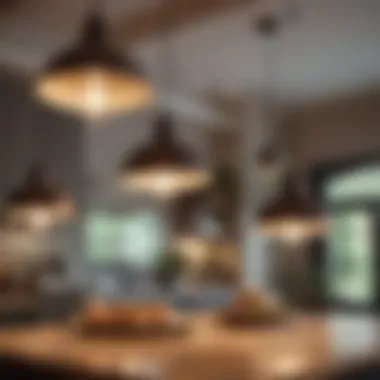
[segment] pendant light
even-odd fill
[[[207,213],[207,210],[200,210],[199,203],[203,201],[204,196],[201,192],[176,199],[172,204],[172,222],[173,228],[170,240],[171,249],[183,258],[186,264],[188,271],[192,275],[200,271],[208,259],[210,251],[210,243],[211,239],[217,232],[217,226]]]
[[[29,170],[24,184],[19,188],[10,193],[7,200],[6,214],[10,222],[16,225],[24,226],[35,229],[45,229],[68,220],[74,216],[75,212],[74,204],[68,195],[60,191],[49,182],[45,176],[41,167],[37,166],[33,166]]]
[[[175,226],[172,244],[176,251],[183,255],[189,264],[194,269],[193,274],[197,274],[197,277],[207,273],[209,269],[217,267],[232,270],[233,266],[227,265],[230,259],[236,257],[237,246],[236,241],[237,234],[236,211],[240,202],[238,174],[225,155],[225,150],[221,147],[231,146],[231,132],[219,131],[210,132],[208,144],[210,149],[209,155],[214,167],[212,181],[206,190],[180,198],[172,204],[173,226]]]
[[[9,219],[3,211],[0,216],[0,249],[2,252],[1,262],[9,258],[3,256],[7,256],[8,252],[12,251],[12,252],[26,249],[32,246],[30,239],[31,235],[31,231],[17,224],[10,223]]]
[[[122,182],[125,187],[137,192],[142,193],[161,198],[173,198],[199,190],[206,187],[209,183],[211,178],[209,173],[201,164],[174,136],[174,120],[170,114],[160,112],[154,126],[155,129],[154,136],[151,142],[136,153],[132,158],[126,157],[122,163],[121,167],[122,175]],[[169,88],[175,72],[169,44],[167,44],[167,48],[163,49],[162,62],[162,77],[165,81],[165,85]],[[171,15],[171,2],[169,1],[167,7],[163,6],[162,14],[163,18],[162,23],[166,25],[171,23],[173,15]]]
[[[28,169],[25,181],[21,186],[11,191],[6,199],[4,210],[7,221],[13,226],[35,230],[44,230],[64,222],[75,216],[75,208],[73,200],[63,191],[53,185],[47,178],[41,165],[35,164]],[[24,112],[28,116],[30,136],[26,136],[27,142],[31,149],[35,148],[32,140],[36,133],[36,129],[30,122],[32,112],[36,106],[32,99],[28,98]],[[34,156],[34,152],[30,150],[29,162],[42,162],[38,158]]]
[[[259,171],[264,180],[274,189],[280,184],[280,191],[276,191],[275,195],[271,194],[271,199],[266,202],[259,215],[259,229],[262,234],[280,241],[291,243],[299,243],[324,233],[324,221],[315,205],[302,197],[297,190],[295,176],[290,172],[289,159],[282,154],[279,142],[285,140],[284,136],[280,136],[278,129],[275,134],[259,153],[257,160]],[[277,48],[271,45],[277,41],[273,37],[277,37],[288,14],[272,12],[265,13],[258,18],[254,26],[258,35],[266,40],[265,46],[269,49],[265,54],[266,60],[264,64],[267,71],[267,82],[272,106],[265,105],[265,116],[271,125],[279,124],[273,115],[276,111],[272,105],[275,93],[275,65],[279,60],[275,55]],[[297,143],[297,138],[295,134],[293,141]],[[289,154],[292,147],[288,146]],[[285,126],[281,126],[282,131]],[[264,100],[268,101],[268,97]]]
[[[48,66],[46,70],[37,80],[35,90],[37,97],[43,102],[51,106],[77,114],[82,117],[97,118],[115,113],[139,108],[148,105],[153,101],[154,93],[152,86],[144,76],[139,66],[129,57],[125,57],[106,42],[105,20],[98,6],[89,16],[84,26],[81,38],[77,45],[54,58]]]
[[[194,192],[207,186],[210,180],[209,172],[188,152],[188,150],[175,139],[173,131],[173,121],[169,114],[160,114],[156,120],[154,136],[151,142],[147,145],[139,150],[132,158],[126,157],[121,166],[122,173],[121,180],[124,187],[140,193],[146,194],[161,198],[172,198],[189,193]]]
[[[9,269],[29,266],[38,262],[46,258],[49,254],[46,237],[43,230],[41,231],[32,230],[26,226],[11,222],[5,213],[1,213],[0,220],[0,250],[2,253],[0,260],[0,265],[6,265]]]
[[[230,229],[230,218],[226,218],[225,210],[217,207],[221,205],[218,200],[214,203],[215,198],[219,198],[221,194],[217,193],[213,185],[208,191],[201,193],[193,194],[187,197],[182,197],[173,204],[173,226],[175,229],[172,234],[171,242],[171,246],[174,251],[184,259],[188,269],[188,281],[196,280],[196,284],[202,281],[218,280],[213,275],[220,274],[225,274],[230,280],[236,276],[234,261],[236,257],[237,246]],[[219,278],[219,286],[221,278]]]
[[[323,235],[325,231],[325,222],[318,209],[315,204],[303,198],[297,191],[294,179],[289,176],[286,180],[283,188],[279,196],[267,204],[262,210],[260,214],[260,231],[263,235],[286,242],[295,243],[302,242],[311,238]]]
[[[260,182],[267,188],[271,187],[274,192],[281,181],[282,181],[286,171],[286,160],[284,156],[280,153],[280,149],[273,143],[275,142],[271,142],[264,146],[261,150],[258,155],[257,162],[258,167],[258,171],[260,178]]]
[[[174,236],[175,240],[180,241],[184,240],[188,241],[190,240],[203,241],[220,240],[226,237],[225,221],[223,219],[223,213],[218,210],[215,203],[212,203],[212,195],[218,196],[213,192],[211,186],[209,191],[200,192],[179,198],[172,204],[173,214],[173,224],[175,227]]]

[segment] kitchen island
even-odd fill
[[[206,376],[210,379],[219,377],[211,369],[223,374],[241,372],[243,378],[254,378],[253,374],[265,378],[290,375],[310,371],[327,363],[330,356],[326,330],[322,319],[315,317],[296,317],[289,323],[274,327],[251,329],[231,329],[219,325],[211,314],[189,315],[185,319],[190,331],[178,337],[154,339],[139,339],[116,338],[102,339],[82,336],[71,324],[51,325],[43,325],[10,329],[0,331],[0,356],[41,365],[88,373],[121,376],[153,377],[166,372],[165,378],[195,379]]]

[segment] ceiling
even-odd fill
[[[380,30],[380,2],[376,0],[336,0],[268,1],[248,0],[192,1],[176,0],[185,7],[192,3],[196,7],[205,7],[197,12],[192,9],[176,10],[195,16],[187,20],[178,14],[180,25],[174,25],[171,40],[176,61],[175,86],[179,92],[201,96],[218,93],[240,97],[248,87],[261,88],[267,84],[270,76],[277,93],[285,100],[291,102],[308,101],[376,85],[380,82],[380,45],[377,40]],[[53,53],[76,37],[82,19],[92,1],[76,0],[17,0],[14,5],[5,7],[0,16],[0,62],[27,73],[37,71]],[[143,64],[150,78],[160,84],[159,51],[162,40],[159,28],[152,26],[152,15],[158,16],[159,0],[108,0],[104,2],[112,34],[117,42],[129,49]],[[280,36],[272,45],[272,62],[265,53],[268,47],[252,31],[250,25],[256,14],[263,8],[274,7],[278,9],[296,4],[299,8],[297,16],[289,19]],[[136,19],[142,21],[145,16],[149,26],[142,31],[136,24]],[[210,4],[208,11],[203,4]],[[225,4],[218,8],[215,4]]]
[[[182,5],[176,10],[192,17],[177,16],[180,21],[171,26],[170,40],[175,60],[173,76],[175,90],[170,94],[168,103],[181,112],[180,118],[186,110],[192,115],[199,114],[201,110],[192,102],[187,102],[185,98],[194,97],[202,104],[211,99],[233,99],[238,104],[250,90],[259,91],[270,85],[284,103],[314,102],[376,86],[380,83],[380,45],[377,40],[380,33],[380,0],[182,0],[166,0]],[[0,1],[0,63],[14,71],[30,76],[39,71],[52,54],[77,38],[81,22],[93,0],[15,0],[2,9]],[[158,11],[161,0],[104,0],[111,35],[118,44],[142,63],[150,80],[162,86],[160,59],[163,43],[168,41],[159,26]],[[149,136],[149,127],[152,121],[152,112],[148,111],[112,121],[112,128],[93,128],[89,134],[88,148],[88,167],[94,178],[94,187],[104,183],[115,183],[120,160],[127,150],[131,152]],[[263,9],[293,9],[294,5],[299,10],[286,22],[280,36],[269,45],[252,31],[252,22]],[[196,151],[206,155],[206,143],[201,131],[188,119],[181,123],[179,134]],[[116,184],[114,189],[100,187],[98,198],[117,193]],[[186,9],[189,4],[195,9]]]

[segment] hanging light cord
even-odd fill
[[[26,177],[27,179],[29,169],[34,165],[42,165],[42,149],[37,148],[37,142],[40,141],[40,130],[39,126],[33,125],[33,122],[34,117],[37,113],[37,106],[32,97],[29,101],[29,108],[30,112],[29,116],[32,123],[28,123],[27,137],[29,142],[29,150],[28,157],[29,161],[26,170]]]
[[[273,12],[269,12],[259,17],[256,21],[254,26],[263,43],[262,66],[264,70],[264,82],[265,80],[264,97],[262,100],[262,105],[264,112],[265,123],[269,124],[269,128],[266,128],[267,134],[265,138],[266,144],[275,144],[280,139],[275,130],[277,122],[277,109],[275,96],[277,92],[277,66],[278,56],[277,58],[279,37],[282,27],[282,21],[278,15]]]
[[[283,139],[283,132],[279,125],[278,98],[277,100],[278,90],[278,86],[280,79],[278,63],[281,61],[279,57],[281,39],[281,35],[286,25],[290,22],[299,18],[299,7],[294,1],[290,4],[284,5],[280,10],[276,10],[275,4],[272,4],[272,10],[266,12],[254,22],[254,26],[256,31],[264,41],[263,59],[262,64],[265,70],[264,75],[266,90],[263,106],[265,110],[264,116],[269,124],[267,136],[267,143],[272,144],[279,145]],[[282,145],[283,150],[288,150],[288,149]]]
[[[89,5],[89,11],[90,15],[92,13],[100,15],[103,15],[105,12],[105,5],[103,1],[104,0],[90,0]]]
[[[164,38],[163,45],[161,49],[160,64],[161,65],[160,70],[161,79],[162,83],[166,90],[173,89],[175,80],[177,76],[176,73],[176,68],[174,62],[174,50],[171,38],[172,25],[174,21],[176,15],[174,2],[171,0],[162,0],[161,23],[161,28],[165,33]]]

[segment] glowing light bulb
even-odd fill
[[[88,75],[85,94],[86,98],[86,106],[88,113],[88,117],[96,117],[102,115],[106,108],[107,103],[106,94],[106,90],[104,84],[103,76],[101,72],[97,69],[92,69]]]
[[[25,216],[27,220],[27,224],[31,226],[36,229],[42,230],[48,228],[52,223],[52,216],[51,212],[50,212],[44,208],[40,207],[42,208],[35,207],[30,209],[26,211],[26,215]]]
[[[293,221],[283,226],[282,231],[282,233],[284,240],[290,243],[294,244],[302,242],[306,235],[305,226],[303,226],[301,222]]]
[[[167,197],[171,195],[175,189],[176,184],[172,177],[171,177],[169,173],[164,172],[159,175],[157,175],[153,182],[153,186],[154,190],[162,196]]]

